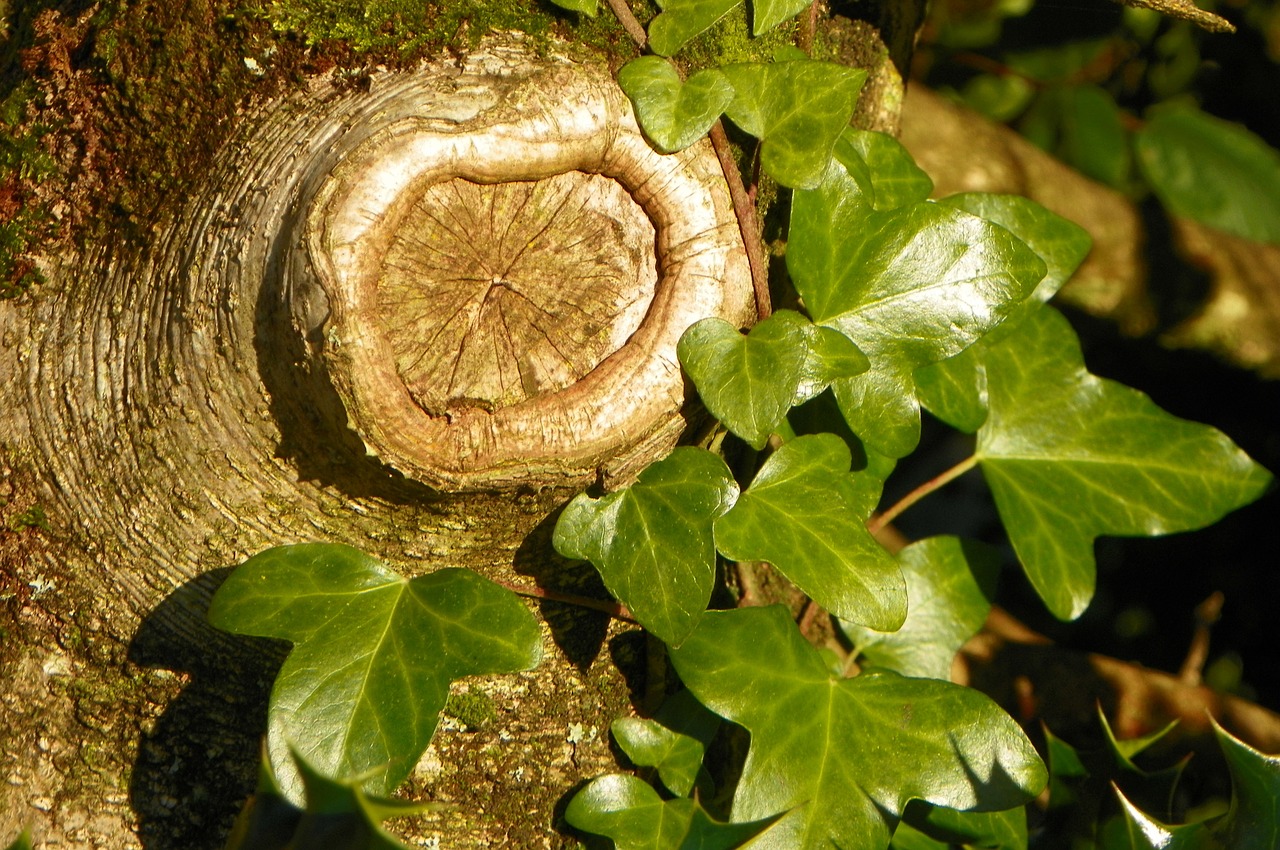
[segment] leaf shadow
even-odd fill
[[[170,671],[185,683],[181,691],[153,721],[143,721],[129,783],[130,803],[139,820],[138,834],[144,850],[216,850],[222,846],[240,807],[254,789],[257,780],[261,738],[265,731],[270,688],[289,648],[288,643],[232,635],[216,629],[205,619],[212,595],[230,573],[231,566],[208,571],[175,589],[143,619],[128,648],[128,660],[140,667]]]

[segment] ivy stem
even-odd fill
[[[647,45],[647,36],[644,26],[640,23],[631,10],[626,0],[607,0],[609,6],[613,13],[627,33],[642,51]]]
[[[721,120],[717,120],[710,129],[710,139],[720,163],[729,189],[732,203],[746,251],[751,273],[757,311],[759,321],[767,318],[771,312],[771,302],[768,280],[768,268],[763,251],[761,235],[754,205],[743,183],[741,173],[734,159],[732,149]]]
[[[563,593],[542,588],[530,588],[503,581],[494,581],[499,585],[522,597],[559,602],[602,612],[615,619],[633,623],[637,623],[630,611],[619,602]]]
[[[808,10],[808,14],[801,19],[801,24],[797,37],[797,46],[806,53],[811,53],[816,33],[819,5],[818,0],[813,0]]]
[[[868,530],[874,535],[899,516],[906,510],[924,497],[977,466],[978,460],[977,455],[972,455],[944,472],[917,487],[884,512],[872,517],[867,524]]]

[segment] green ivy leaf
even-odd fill
[[[660,56],[671,56],[690,40],[713,25],[728,12],[742,4],[743,0],[659,0],[658,5],[663,11],[651,21],[648,28],[649,47]]]
[[[907,589],[895,559],[871,536],[865,524],[880,493],[880,482],[872,477],[850,474],[851,455],[845,442],[831,434],[796,437],[772,454],[731,510],[714,522],[716,549],[733,560],[762,560],[770,562],[823,608],[840,617],[889,631],[901,625],[907,612]]]
[[[769,63],[742,63],[723,66],[722,70],[735,88],[735,97],[727,110],[728,117],[740,128],[761,140],[760,161],[764,170],[786,187],[813,188],[822,183],[836,141],[850,121],[858,94],[867,76],[866,72],[834,63],[810,60],[791,60]]]
[[[964,812],[928,804],[921,801],[912,801],[906,808],[903,823],[895,833],[893,847],[900,848],[899,836],[905,825],[937,842],[937,846],[944,849],[952,845],[995,850],[1026,850],[1028,842],[1026,808],[1021,807],[995,812]]]
[[[381,824],[387,819],[445,809],[446,805],[380,798],[366,794],[358,779],[336,780],[315,769],[296,753],[290,753],[291,763],[302,779],[306,805],[299,807],[284,797],[273,777],[265,755],[260,769],[258,787],[239,816],[226,845],[226,850],[337,850],[341,848],[360,848],[364,850],[407,850],[407,846],[385,831]]]
[[[32,850],[32,837],[29,829],[24,829],[7,848],[7,850]]]
[[[990,609],[1000,564],[995,551],[979,543],[946,536],[925,539],[909,545],[899,553],[897,559],[907,584],[908,610],[906,620],[897,631],[878,631],[842,621],[842,629],[869,665],[887,668],[906,676],[949,679],[953,658],[960,646],[980,629]]]
[[[585,14],[591,17],[595,17],[598,10],[598,0],[551,0],[555,5],[568,10]]]
[[[1092,597],[1096,573],[1092,546],[1099,535],[1154,535],[1197,529],[1256,499],[1267,487],[1272,477],[1216,429],[1176,418],[1160,409],[1144,394],[1087,373],[1074,331],[1060,314],[1046,306],[1031,314],[998,345],[987,349],[986,366],[990,415],[978,433],[977,456],[1015,551],[1033,585],[1055,617],[1073,619],[1081,614]]]
[[[879,211],[887,211],[927,200],[933,189],[933,182],[917,164],[906,149],[893,137],[883,133],[846,127],[842,132],[834,150],[835,157],[856,181],[870,187],[869,199],[872,207]],[[837,172],[834,179],[841,180],[841,175]]]
[[[956,355],[1000,323],[1035,287],[1044,276],[1045,264],[1007,230],[963,211],[932,203],[921,203],[886,212],[868,212],[865,205],[822,190],[794,193],[787,266],[815,322],[836,328],[850,338],[871,360],[870,371],[832,386],[852,430],[876,451],[895,457],[906,456],[918,443],[920,423],[914,372],[922,366]]]
[[[922,404],[943,421],[967,433],[975,433],[985,420],[987,413],[987,391],[983,352],[1004,334],[1009,333],[1026,314],[1036,309],[1039,303],[1050,299],[1072,275],[1088,254],[1092,243],[1088,232],[1074,223],[1051,212],[1029,199],[1018,196],[981,193],[969,193],[950,196],[938,202],[959,208],[1004,227],[1029,246],[1046,264],[1047,272],[1031,297],[1015,308],[1006,321],[977,343],[954,357],[920,368],[914,375]]]
[[[273,686],[268,716],[268,750],[287,798],[301,801],[304,777],[295,769],[290,750],[327,775],[343,778],[358,777],[368,792],[388,794],[407,776],[431,740],[452,681],[466,676],[530,669],[541,659],[541,635],[536,621],[518,597],[468,570],[446,569],[407,580],[353,547],[336,544],[303,544],[269,549],[241,564],[215,593],[208,616],[214,626],[235,633],[288,640],[295,643]]]
[[[625,605],[645,628],[669,644],[679,644],[696,625],[709,600],[714,581],[715,553],[711,523],[731,507],[739,492],[728,469],[718,455],[693,447],[680,447],[663,460],[645,468],[634,485],[598,499],[580,493],[564,510],[553,533],[554,547],[564,556],[592,561],[610,592]]]
[[[720,726],[720,719],[696,701],[686,689],[667,697],[654,719],[620,718],[611,724],[611,731],[620,748],[636,766],[655,767],[664,786],[676,796],[688,796],[693,789],[702,767],[705,750]]]
[[[1184,216],[1239,236],[1265,242],[1280,243],[1280,153],[1244,128],[1212,117],[1197,109],[1174,106],[1155,111],[1135,138],[1139,165],[1158,197],[1174,214]]]
[[[821,393],[834,379],[856,374],[866,369],[868,361],[847,338],[832,329],[815,326],[795,311],[781,310],[756,325],[745,338],[730,322],[716,318],[703,319],[686,330],[678,343],[677,356],[708,410],[731,431],[759,450],[779,426],[790,408]]]
[[[812,0],[753,0],[752,6],[753,14],[753,35],[760,36],[773,29],[784,21],[788,20],[811,5]]]
[[[684,82],[670,62],[656,56],[644,56],[627,63],[618,71],[618,83],[631,100],[638,120],[645,134],[659,151],[671,153],[684,149],[703,137],[734,97],[734,89],[724,74],[715,69],[700,71]]]
[[[680,798],[664,801],[650,785],[632,776],[613,774],[595,778],[572,798],[565,812],[565,820],[574,828],[613,839],[616,850],[730,850],[739,847],[769,827],[776,818],[770,817],[755,822],[722,824],[711,819],[696,801]]]
[[[732,820],[743,821],[775,815],[804,805],[760,839],[760,847],[802,850],[838,845],[845,850],[883,850],[907,802],[914,798],[957,809],[1000,810],[1023,804],[1044,786],[1045,769],[1021,729],[988,698],[974,690],[935,680],[905,678],[886,671],[844,680],[832,674],[782,606],[708,612],[683,646],[671,650],[670,657],[682,681],[709,709],[747,728],[752,740],[733,805]]]

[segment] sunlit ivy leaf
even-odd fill
[[[919,367],[957,354],[1000,323],[1044,277],[1045,263],[1006,229],[956,209],[932,203],[917,204],[886,212],[868,212],[862,203],[848,203],[822,190],[794,193],[787,266],[815,322],[836,328],[850,338],[871,360],[871,371],[832,385],[852,430],[875,450],[893,457],[906,456],[918,443],[920,423],[914,373]]]
[[[742,4],[743,0],[659,0],[658,5],[663,11],[651,21],[648,28],[649,45],[654,52],[661,56],[670,56],[679,50],[685,43],[710,27],[731,10]]]
[[[689,796],[701,771],[706,747],[720,726],[720,719],[704,707],[685,689],[667,698],[654,718],[620,718],[611,724],[611,731],[620,748],[636,766],[655,767],[664,786],[676,796]]]
[[[586,14],[591,17],[595,17],[597,13],[599,0],[551,0],[554,4],[562,8]]]
[[[781,310],[756,325],[745,338],[732,324],[717,318],[704,319],[691,326],[680,338],[676,354],[708,410],[731,431],[759,450],[782,421],[789,408],[820,393],[834,380],[864,371],[868,361],[846,337],[828,328],[819,328],[794,311]]]
[[[728,79],[718,70],[712,69],[697,72],[683,82],[670,62],[656,56],[644,56],[627,63],[618,71],[618,83],[631,100],[638,120],[645,134],[658,150],[667,153],[682,150],[704,136],[734,97],[734,90]]]
[[[382,798],[368,795],[363,789],[358,778],[339,780],[326,776],[293,752],[292,763],[303,784],[305,803],[297,805],[285,798],[273,778],[265,758],[260,770],[257,790],[240,814],[226,845],[226,850],[334,850],[338,848],[361,848],[365,850],[406,850],[407,846],[383,829],[381,824],[387,819],[442,810],[447,805]]]
[[[1157,195],[1172,212],[1252,240],[1280,243],[1280,153],[1244,128],[1212,117],[1197,109],[1173,105],[1154,112],[1134,139],[1140,167]]]
[[[1216,842],[1212,833],[1206,824],[1200,823],[1178,826],[1165,825],[1143,812],[1125,797],[1118,787],[1112,785],[1113,789],[1123,808],[1131,850],[1228,850],[1225,846]]]
[[[781,23],[791,18],[812,4],[811,0],[753,0],[752,4],[753,24],[753,35],[759,36],[771,30]]]
[[[870,202],[875,210],[886,211],[925,201],[933,190],[932,180],[915,162],[906,149],[893,137],[883,133],[846,127],[842,132],[834,149],[835,157],[856,180],[871,187]]]
[[[951,850],[952,846],[949,843],[937,840],[914,828],[905,822],[900,822],[895,829],[889,846],[890,850]]]
[[[822,182],[836,141],[851,118],[858,94],[867,76],[865,71],[829,62],[809,60],[793,60],[768,63],[745,63],[726,65],[721,69],[733,85],[736,94],[727,111],[728,117],[740,128],[761,140],[760,162],[765,171],[784,185],[793,188],[814,188]]]
[[[1031,582],[1052,613],[1065,620],[1080,616],[1092,597],[1095,579],[1093,540],[1100,535],[1156,535],[1199,528],[1256,499],[1267,487],[1272,477],[1216,429],[1176,418],[1160,409],[1142,393],[1087,373],[1075,334],[1061,314],[1046,306],[1031,314],[986,354],[989,416],[978,433],[977,455],[1011,542]]]
[[[769,817],[753,822],[724,824],[712,820],[696,801],[682,798],[664,801],[650,785],[633,776],[611,774],[594,779],[573,797],[565,812],[565,820],[576,829],[613,839],[616,850],[729,850],[740,847],[767,828],[775,818]]]
[[[977,343],[957,355],[917,370],[915,377],[921,403],[940,419],[967,433],[975,433],[987,416],[986,378],[984,364],[985,350],[1014,328],[1024,315],[1036,309],[1039,302],[1049,300],[1074,273],[1090,251],[1091,240],[1084,228],[1053,213],[1031,200],[1020,196],[982,193],[966,193],[947,197],[938,202],[959,208],[1004,227],[1032,249],[1046,264],[1047,272],[1030,298],[1015,307],[1006,321]]]
[[[906,826],[937,842],[938,848],[947,848],[953,845],[994,850],[1026,850],[1029,841],[1025,806],[994,812],[966,812],[932,805],[919,801],[913,801],[907,806],[903,823],[894,834],[893,848],[907,848],[907,844],[900,844],[900,835]]]
[[[905,678],[886,671],[843,680],[830,672],[815,649],[800,634],[786,609],[775,606],[708,612],[688,640],[669,654],[682,681],[709,709],[749,729],[750,748],[733,804],[733,821],[763,818],[807,804],[757,840],[760,847],[793,850],[838,846],[846,850],[883,850],[907,802],[913,798],[957,809],[1001,810],[1024,804],[1043,787],[1046,771],[1020,728],[988,698],[974,690],[935,680]]]
[[[875,541],[864,525],[880,492],[879,480],[850,474],[851,455],[845,443],[833,434],[796,437],[772,454],[731,510],[714,522],[715,546],[729,559],[769,561],[817,603],[836,616],[885,630],[900,627],[907,612],[907,587],[895,559]]]
[[[907,583],[908,613],[905,621],[897,631],[877,631],[850,623],[841,622],[841,627],[856,649],[873,666],[887,668],[907,676],[949,679],[952,661],[958,648],[981,627],[990,609],[1000,564],[995,552],[982,544],[949,536],[929,538],[909,545],[898,554],[897,559]]]
[[[1242,742],[1215,724],[1215,733],[1231,774],[1233,791],[1231,808],[1220,823],[1214,823],[1214,830],[1221,838],[1225,846],[1237,850],[1272,850],[1280,845],[1280,756],[1264,754]]]
[[[645,628],[669,644],[679,644],[695,626],[710,598],[716,566],[711,523],[731,507],[739,492],[728,469],[718,455],[693,447],[682,447],[643,471],[634,485],[598,499],[580,493],[563,511],[552,537],[555,548],[564,556],[592,561],[610,592],[621,601]]]
[[[8,850],[32,850],[32,837],[29,829],[24,829],[8,847]]]
[[[296,771],[290,749],[327,776],[358,777],[370,793],[388,794],[409,774],[432,737],[452,681],[467,676],[530,669],[541,659],[541,638],[537,622],[517,596],[468,570],[446,569],[407,580],[353,547],[337,544],[305,544],[268,549],[238,567],[213,596],[208,618],[217,627],[235,633],[288,640],[295,644],[273,685],[268,715],[268,750],[277,776],[289,800],[301,801],[303,777]]]

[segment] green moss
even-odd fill
[[[443,712],[457,720],[471,730],[483,729],[494,722],[497,716],[493,700],[484,693],[470,687],[465,693],[450,694]]]
[[[0,103],[0,299],[16,297],[43,280],[43,276],[24,255],[40,240],[53,231],[53,220],[46,206],[31,201],[29,189],[43,182],[56,172],[56,164],[41,142],[49,129],[41,125],[24,126],[25,114],[35,88],[27,83],[16,86]]]
[[[741,5],[726,15],[715,25],[689,42],[674,58],[683,63],[692,71],[740,62],[770,62],[780,48],[794,45],[797,25],[794,20],[785,23],[769,32],[757,37],[751,35],[750,22],[746,5]]]
[[[40,505],[34,505],[13,516],[10,521],[10,527],[14,530],[37,528],[46,532],[50,530],[47,514]]]

